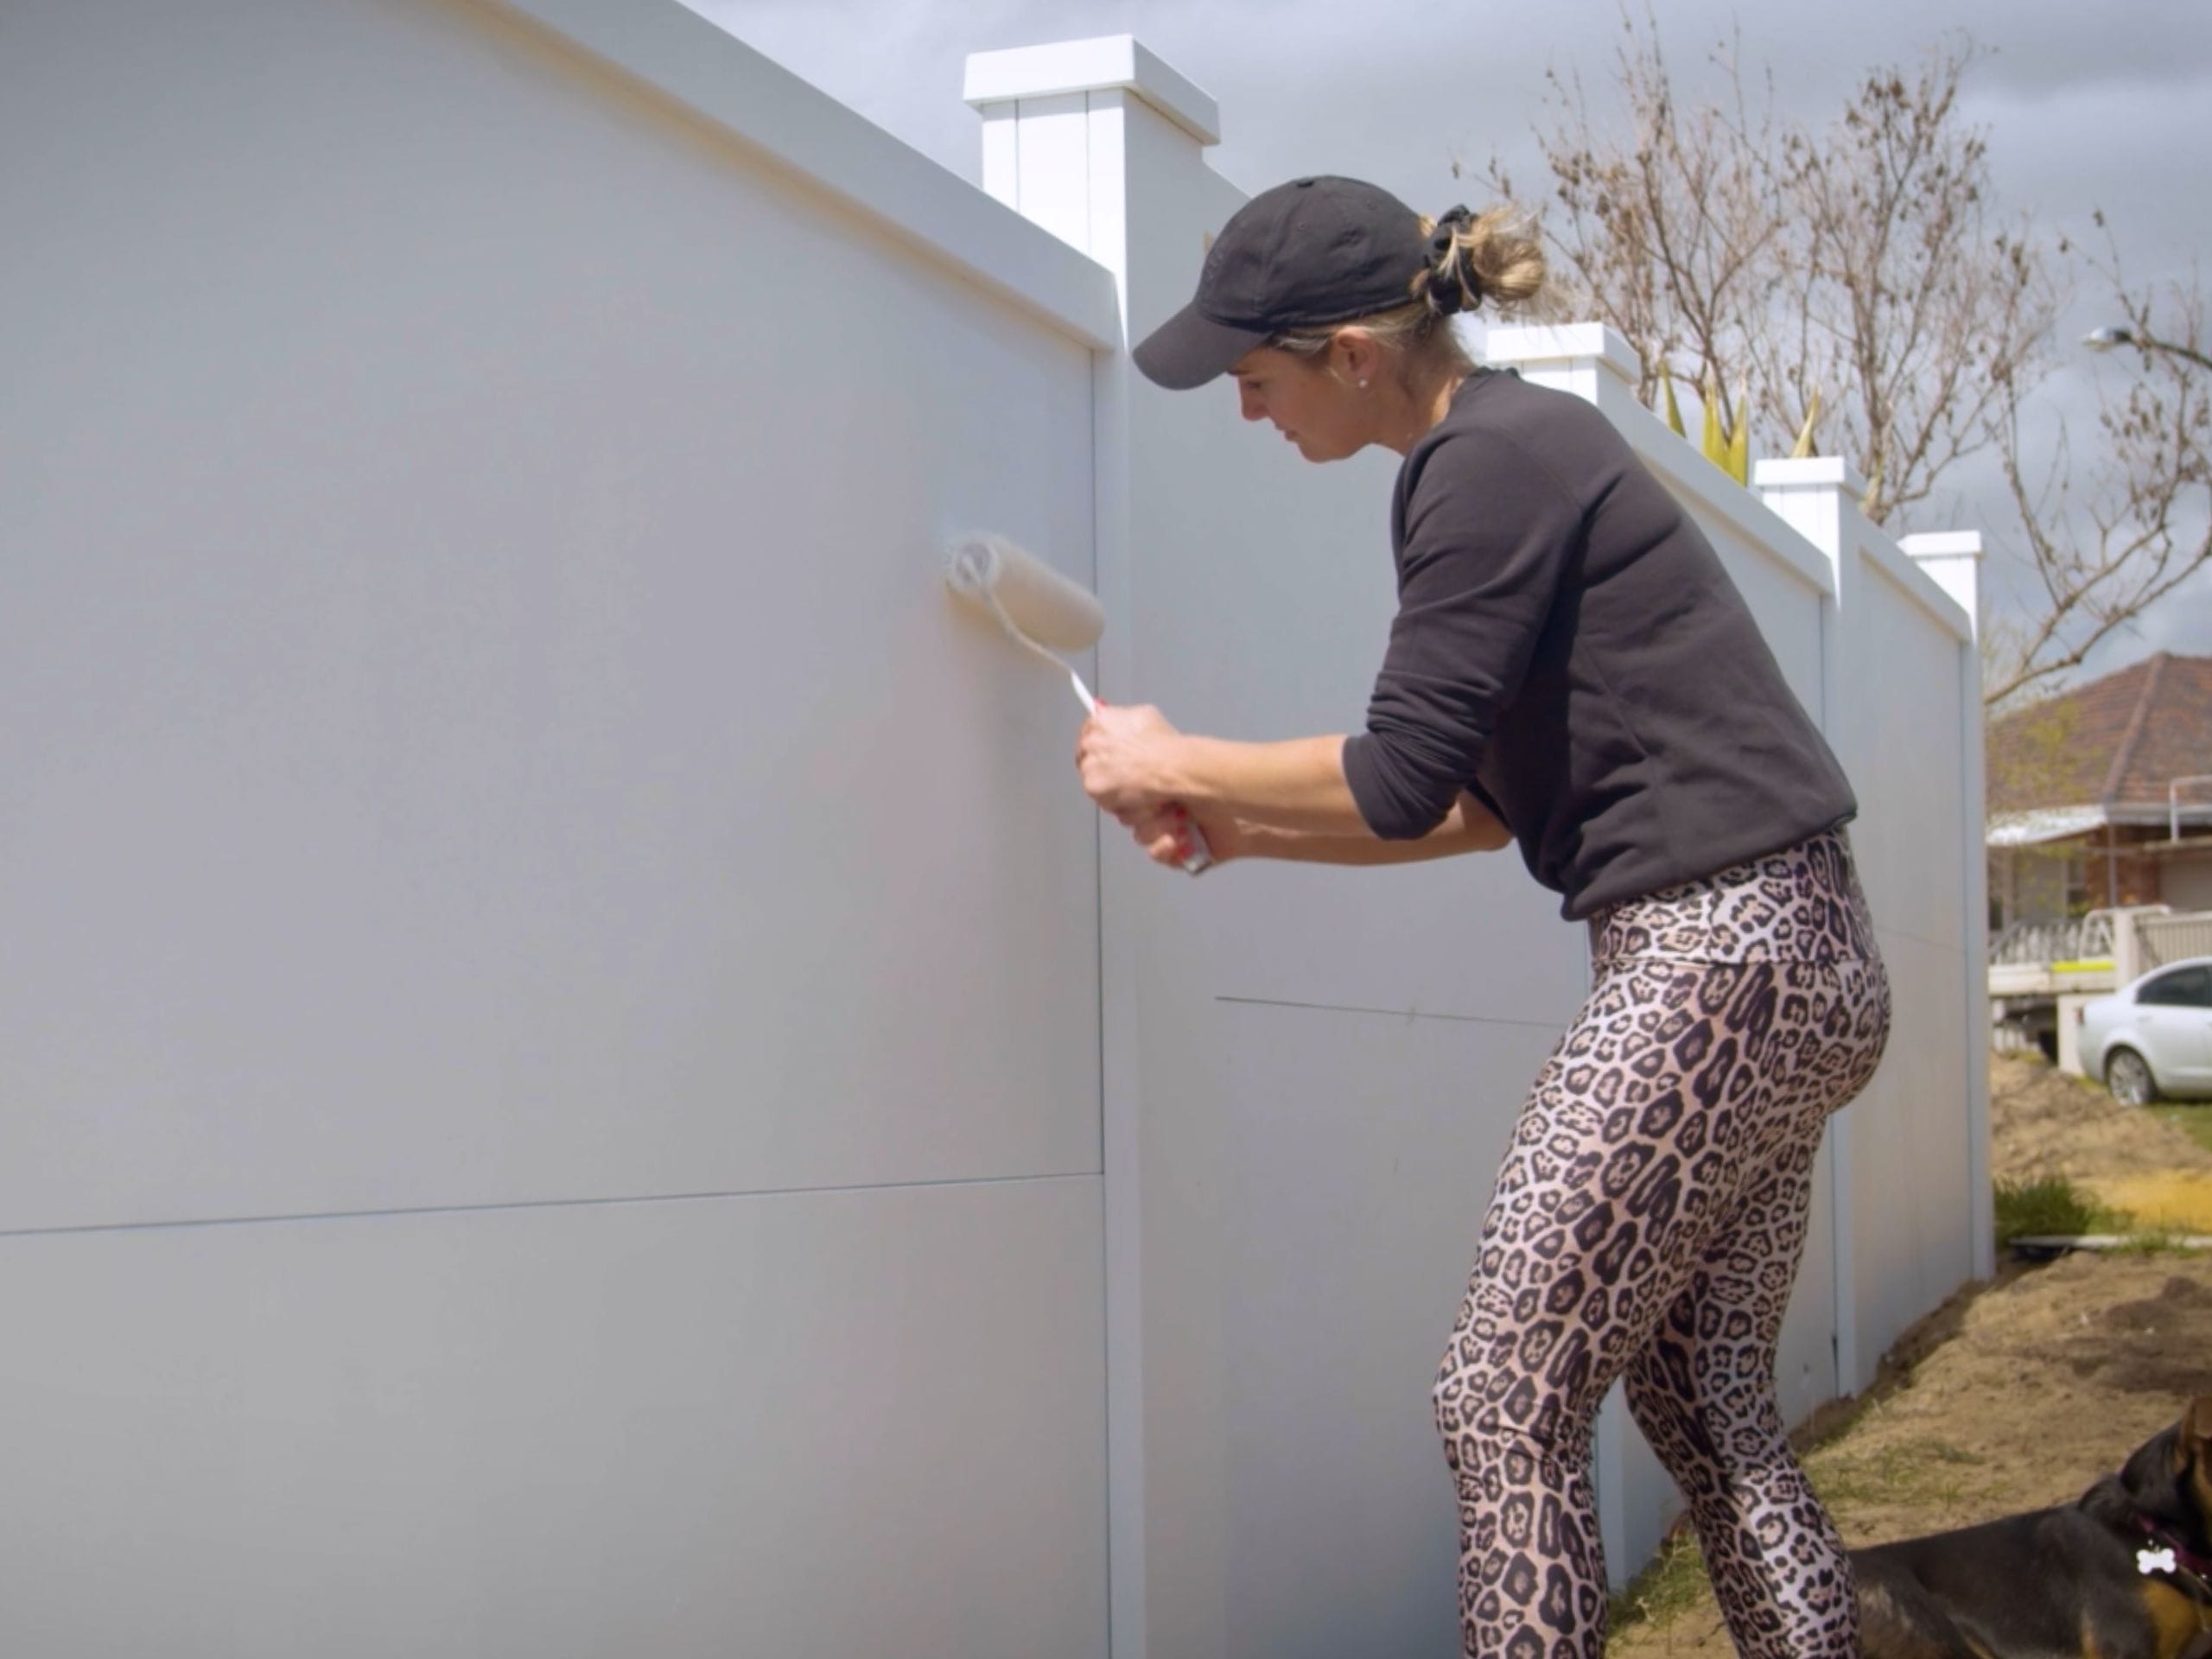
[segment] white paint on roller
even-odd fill
[[[1104,611],[1095,595],[1001,537],[977,534],[956,545],[948,562],[946,584],[961,600],[992,614],[1012,639],[1065,671],[1087,714],[1096,712],[1096,702],[1080,674],[1048,647],[1071,651],[1090,648],[1103,632]],[[1195,876],[1211,866],[1214,859],[1196,822],[1186,822],[1184,829],[1194,849],[1179,867]]]
[[[1096,644],[1105,626],[1103,607],[1093,594],[1011,543],[994,536],[978,536],[963,542],[953,555],[953,581],[957,590],[989,594],[1016,620],[1015,626],[1032,640],[1054,650],[1066,652],[1087,650]]]
[[[948,563],[947,583],[955,594],[994,615],[1011,639],[1067,672],[1076,694],[1088,712],[1095,711],[1096,700],[1079,673],[1054,652],[1089,649],[1103,632],[1103,611],[1096,597],[1014,544],[996,537],[980,536],[969,538],[956,548]]]

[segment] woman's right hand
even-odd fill
[[[1169,868],[1179,868],[1196,849],[1190,834],[1194,827],[1203,837],[1215,863],[1224,863],[1245,851],[1237,822],[1227,815],[1210,812],[1200,814],[1179,803],[1169,803],[1141,811],[1128,821],[1134,839],[1153,861]]]

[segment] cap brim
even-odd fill
[[[1235,363],[1273,337],[1271,332],[1236,328],[1214,321],[1200,315],[1194,302],[1182,309],[1136,346],[1132,356],[1140,371],[1151,381],[1170,390],[1193,390],[1227,372]]]

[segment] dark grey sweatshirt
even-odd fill
[[[1560,894],[1570,919],[1781,848],[1852,817],[1857,804],[1833,753],[1783,680],[1770,651],[1707,540],[1597,408],[1506,372],[1480,372],[1460,387],[1446,417],[1413,448],[1401,470],[1392,508],[1401,601],[1363,733],[1348,740],[1343,763],[1358,809],[1378,837],[1411,840],[1435,828],[1464,788],[1488,804],[1510,829],[1535,879]]]

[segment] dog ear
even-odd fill
[[[2176,1480],[2198,1516],[2200,1524],[2212,1523],[2212,1395],[2198,1395],[2184,1411],[2176,1431]]]
[[[2212,1445],[2212,1395],[2198,1395],[2190,1402],[2170,1432],[2172,1439],[2169,1454],[2169,1466],[2174,1476],[2181,1476],[2194,1467],[2204,1467],[2208,1460],[2208,1445]]]

